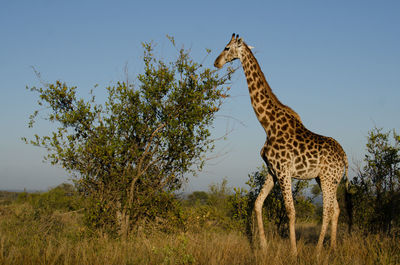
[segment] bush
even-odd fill
[[[354,225],[366,232],[370,232],[375,233],[382,232],[389,235],[399,233],[400,227],[400,136],[394,131],[383,132],[383,129],[375,128],[369,132],[366,146],[367,150],[364,160],[365,164],[364,167],[358,169],[357,175],[351,182],[351,189],[352,193],[351,202],[353,207],[352,218]]]
[[[30,204],[35,210],[44,213],[51,213],[57,210],[62,211],[75,211],[84,208],[84,201],[77,191],[73,185],[64,183],[46,192],[42,193],[31,193],[23,192],[18,194],[17,202],[21,203],[26,202]]]
[[[206,67],[190,58],[190,50],[176,49],[174,39],[169,37],[174,49],[179,52],[173,61],[166,62],[162,59],[158,59],[152,43],[143,43],[143,56],[144,72],[137,76],[137,84],[118,82],[113,86],[107,87],[107,100],[102,104],[97,102],[92,90],[89,100],[78,97],[77,88],[58,80],[53,83],[42,83],[44,87],[29,89],[38,94],[39,109],[30,116],[29,126],[32,127],[38,117],[42,117],[55,125],[54,130],[47,135],[35,135],[32,140],[23,139],[27,143],[46,148],[48,153],[45,158],[53,164],[59,164],[75,177],[79,189],[89,198],[88,220],[97,227],[101,227],[112,233],[118,231],[121,236],[126,236],[130,229],[146,219],[159,217],[172,204],[162,202],[182,186],[188,173],[194,173],[203,167],[205,159],[204,153],[214,148],[214,141],[209,130],[229,88],[226,86],[232,72],[228,70],[221,78],[215,70]],[[39,111],[44,114],[39,116]]]

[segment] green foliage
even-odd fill
[[[104,104],[98,104],[92,91],[90,101],[77,97],[77,87],[71,87],[60,81],[44,85],[40,88],[33,87],[29,89],[39,94],[39,107],[49,111],[44,114],[46,119],[58,127],[48,135],[35,135],[33,140],[23,139],[28,143],[46,148],[48,152],[46,159],[53,164],[59,164],[75,177],[78,189],[89,199],[88,220],[98,227],[103,227],[115,232],[115,226],[125,235],[131,225],[144,218],[153,219],[172,204],[162,202],[170,193],[179,188],[186,179],[187,173],[193,173],[202,168],[205,160],[204,153],[213,149],[213,141],[210,137],[210,128],[228,89],[226,85],[230,78],[231,70],[221,77],[213,70],[204,67],[191,58],[188,50],[179,49],[177,59],[171,63],[157,59],[153,43],[143,43],[144,54],[143,58],[144,72],[137,76],[138,86],[119,81],[115,86],[107,87],[108,97]],[[31,117],[29,125],[33,126],[39,112],[35,111]],[[173,38],[169,37],[171,43],[175,45]]]
[[[204,205],[207,203],[209,196],[207,192],[201,191],[195,191],[189,195],[187,199],[188,204],[192,206],[195,205]]]
[[[230,203],[232,210],[232,217],[239,222],[242,226],[246,227],[251,217],[252,206],[250,204],[251,200],[249,198],[249,194],[247,190],[242,188],[234,188],[234,192],[230,199]]]
[[[227,180],[223,179],[222,183],[214,183],[209,186],[209,192],[200,192],[196,191],[189,195],[183,204],[184,219],[186,230],[199,231],[203,229],[210,230],[221,230],[228,231],[232,230],[237,232],[246,233],[246,214],[241,211],[248,211],[248,207],[240,204],[241,203],[247,203],[247,199],[242,198],[236,193],[232,193],[232,189],[227,184]],[[238,207],[242,207],[239,210]]]
[[[40,193],[31,193],[23,192],[18,194],[17,203],[29,203],[37,212],[50,214],[57,210],[62,211],[73,211],[80,210],[84,206],[84,202],[82,198],[71,184],[64,183],[46,192]]]
[[[207,204],[212,205],[210,206],[220,207],[224,205],[226,205],[228,197],[230,196],[231,192],[231,191],[227,184],[228,183],[226,178],[224,178],[221,183],[222,184],[214,183],[209,186],[209,194]]]
[[[373,232],[384,232],[388,234],[392,233],[394,228],[398,229],[400,226],[400,138],[393,129],[385,132],[380,128],[374,128],[368,133],[367,152],[364,159],[365,166],[359,169],[357,175],[351,182],[353,214],[354,224],[366,231]]]

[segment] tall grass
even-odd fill
[[[267,233],[268,249],[264,251],[254,247],[245,235],[238,232],[219,229],[207,229],[192,231],[170,233],[162,232],[156,228],[141,230],[124,241],[110,237],[97,231],[90,231],[83,225],[82,218],[79,212],[61,212],[57,211],[44,215],[38,215],[34,208],[27,203],[1,206],[0,211],[0,264],[7,264],[183,264],[205,264],[209,265],[238,264],[386,264],[400,264],[400,243],[398,239],[377,235],[364,235],[360,233],[349,235],[341,230],[338,236],[338,246],[336,251],[332,251],[326,245],[318,260],[315,251],[319,229],[317,225],[307,224],[298,226],[298,257],[291,256],[289,240],[281,237],[272,232]]]

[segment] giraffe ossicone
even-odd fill
[[[322,248],[324,238],[329,224],[331,221],[331,247],[335,249],[338,218],[340,213],[336,194],[338,185],[342,178],[348,174],[348,162],[346,154],[338,142],[332,138],[313,133],[304,126],[298,114],[289,107],[281,103],[272,91],[260,67],[249,46],[237,35],[233,34],[230,41],[215,61],[214,66],[221,69],[225,63],[240,59],[246,78],[251,101],[254,111],[267,136],[265,143],[261,150],[261,156],[267,165],[269,173],[254,205],[261,247],[266,248],[266,242],[262,218],[262,206],[275,181],[279,183],[284,199],[285,206],[289,220],[290,241],[293,254],[297,254],[295,231],[295,211],[292,193],[291,180],[293,178],[304,180],[315,178],[322,191],[323,197],[323,217],[321,230],[317,246],[318,254]]]

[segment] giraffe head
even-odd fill
[[[243,38],[239,38],[239,35],[235,35],[233,32],[231,39],[222,52],[217,58],[214,63],[214,66],[218,68],[222,68],[225,63],[230,62],[236,59],[240,59],[242,47],[246,45],[244,43],[242,39]]]

